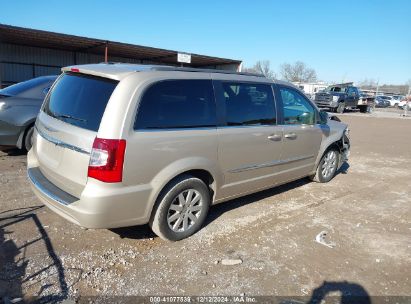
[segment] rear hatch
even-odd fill
[[[117,85],[119,81],[77,73],[65,72],[57,81],[46,98],[36,122],[37,133],[34,139],[33,148],[38,160],[40,170],[47,179],[61,189],[76,197],[80,197],[87,181],[90,153],[109,99]]]

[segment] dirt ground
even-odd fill
[[[200,232],[186,240],[174,243],[165,242],[154,235],[147,226],[132,227],[112,230],[84,230],[56,215],[41,204],[30,191],[25,170],[26,156],[13,151],[6,153],[0,152],[0,297],[5,301],[20,297],[36,296],[52,302],[79,296],[107,295],[243,295],[312,296],[313,292],[378,296],[411,296],[411,119],[402,119],[397,111],[389,114],[344,114],[339,117],[350,125],[352,146],[350,161],[329,184],[317,184],[304,179],[279,187],[231,201],[212,208],[206,225]],[[332,249],[315,241],[315,236],[326,230],[326,241],[336,243]],[[240,264],[229,266],[222,264],[223,259],[242,259]]]

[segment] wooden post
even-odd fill
[[[105,63],[109,62],[108,61],[108,42],[106,42],[105,47]]]

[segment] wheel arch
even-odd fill
[[[150,204],[148,212],[148,216],[151,217],[159,198],[166,190],[168,186],[177,180],[184,176],[190,176],[195,177],[201,180],[205,183],[208,188],[210,192],[211,204],[213,203],[218,187],[221,183],[221,177],[217,176],[214,170],[209,170],[211,169],[210,164],[201,166],[191,167],[183,167],[178,165],[181,162],[176,162],[178,163],[170,166],[175,168],[174,169],[178,166],[180,170],[173,170],[171,175],[169,170],[165,170],[156,177],[151,183],[156,184],[154,193],[152,193],[150,200]],[[159,184],[158,180],[164,181]]]
[[[340,152],[340,156],[344,148],[344,132],[341,134],[339,134],[339,137],[335,137],[330,140],[329,143],[325,144],[319,152],[313,170],[314,174],[317,168],[317,167],[325,153],[329,151],[330,149],[334,148],[338,151]]]
[[[25,136],[29,128],[35,125],[35,119],[34,119],[25,123],[20,132],[18,139],[16,143],[17,148],[21,149],[23,148]]]
[[[191,169],[180,173],[175,176],[166,183],[162,188],[159,193],[159,194],[156,199],[157,200],[162,191],[170,184],[184,176],[191,176],[199,179],[204,182],[209,189],[210,193],[211,200],[213,201],[215,195],[216,189],[216,184],[215,180],[213,176],[208,170],[202,169]]]

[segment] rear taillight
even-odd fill
[[[88,176],[104,182],[111,183],[121,182],[122,178],[124,158],[126,146],[126,140],[109,139],[95,138],[90,156],[88,171]]]

